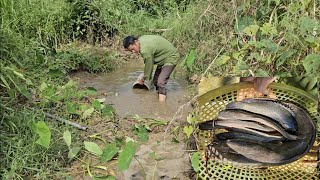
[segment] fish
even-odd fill
[[[316,135],[316,131],[315,124],[312,120],[310,116],[302,109],[297,106],[290,103],[285,103],[286,106],[290,108],[290,111],[292,111],[296,119],[299,129],[297,133],[297,140],[287,141],[280,143],[271,143],[273,142],[266,143],[262,143],[254,142],[246,140],[233,139],[229,139],[226,141],[226,145],[236,152],[251,160],[260,162],[262,166],[263,165],[280,165],[289,163],[297,160],[309,152],[313,145],[315,140]]]
[[[223,128],[236,132],[240,132],[259,136],[264,137],[268,139],[277,140],[286,140],[286,138],[279,133],[274,133],[276,134],[269,133],[262,131],[264,129],[262,125],[260,128],[258,124],[252,125],[250,127],[250,122],[236,121],[228,120],[230,121],[214,121],[215,125],[215,128]],[[257,129],[255,129],[259,127],[260,129],[262,130]],[[252,122],[251,124],[253,124]],[[266,127],[265,129],[267,129]]]
[[[246,140],[254,142],[258,141],[259,142],[281,142],[279,141],[284,139],[280,139],[271,137],[262,136],[255,134],[257,135],[254,135],[242,132],[237,132],[233,131],[231,132],[225,132],[217,134],[216,135],[217,139],[222,140],[234,139],[243,140],[241,139]]]
[[[280,153],[276,152],[274,152],[271,148],[267,148],[273,146],[272,144],[271,146],[269,142],[267,146],[265,146],[257,143],[244,140],[227,140],[226,144],[233,150],[245,157],[252,160],[267,164],[271,164],[280,162],[286,158],[286,156]]]
[[[278,101],[273,100],[269,99],[260,99],[256,98],[256,99],[249,98],[238,102],[233,102],[226,105],[226,110],[230,110],[231,109],[236,110],[240,110],[249,112],[261,115],[270,118],[281,125],[285,130],[289,132],[295,133],[299,130],[298,129],[297,123],[294,117],[288,108],[284,105]]]
[[[241,120],[250,121],[259,123],[272,128],[276,130],[289,140],[296,140],[297,138],[297,136],[289,133],[284,130],[281,125],[275,122],[271,119],[267,117],[259,115],[259,114],[250,113],[245,111],[237,110],[227,110],[220,112],[217,118],[219,120],[236,120],[234,119]]]
[[[205,157],[208,159],[212,157],[217,157],[214,159],[218,160],[223,161],[227,160],[233,162],[244,164],[258,165],[261,164],[260,162],[249,159],[238,153],[234,151],[229,147],[226,145],[226,141],[214,140],[207,146]]]
[[[230,126],[234,126],[237,130],[238,132],[241,127],[240,124],[244,122],[255,122],[259,124],[264,125],[264,129],[260,129],[260,130],[265,131],[273,129],[279,132],[283,136],[289,140],[296,140],[298,136],[290,134],[283,129],[280,124],[279,124],[275,122],[271,119],[260,115],[247,112],[239,110],[224,110],[226,111],[221,111],[216,119],[214,120],[207,121],[199,124],[199,129],[204,130],[212,130],[217,128],[214,122],[222,120],[228,121],[232,121],[235,123],[230,125],[229,124],[229,129],[231,128]],[[248,128],[251,129],[255,129],[254,127],[250,126],[245,126],[248,127],[243,130],[249,131],[248,130]],[[256,135],[260,133],[256,132],[253,134]],[[252,134],[252,130],[250,134]],[[240,122],[235,122],[238,121]]]
[[[272,132],[276,130],[272,128],[264,125],[262,124],[258,124],[254,122],[247,121],[241,120],[232,120],[222,121],[218,119],[219,120],[214,121],[215,126],[220,126],[234,128],[247,128],[251,129],[256,130],[267,132]]]

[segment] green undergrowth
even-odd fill
[[[58,126],[56,122],[45,121],[50,128],[52,138],[48,148],[43,147],[36,143],[39,136],[35,127],[36,122],[44,121],[44,115],[39,111],[34,111],[27,109],[21,109],[17,112],[13,111],[9,114],[3,117],[0,128],[1,148],[0,152],[1,160],[0,158],[1,167],[0,174],[2,179],[24,179],[28,178],[41,179],[58,179],[64,171],[63,167],[66,165],[67,161],[66,156],[67,146],[62,143],[62,136],[61,131],[68,128],[65,126]],[[71,127],[70,130],[75,131]]]
[[[215,76],[248,76],[252,75],[259,76],[276,76],[285,77],[308,76],[318,76],[320,64],[320,48],[320,32],[319,1],[308,0],[300,1],[279,1],[275,0],[263,1],[257,1],[250,0],[246,1],[237,1],[225,2],[227,8],[224,13],[227,14],[228,19],[223,19],[223,17],[214,11],[216,8],[209,8],[210,3],[208,3],[209,12],[213,12],[210,17],[220,16],[214,23],[222,22],[222,26],[214,28],[216,31],[211,39],[209,35],[206,38],[210,39],[212,43],[211,47],[213,54],[207,57],[204,56],[209,49],[204,52],[202,51],[209,47],[198,48],[198,44],[206,43],[205,39],[199,43],[192,43],[193,48],[184,49],[189,51],[183,63],[190,75],[194,73],[207,75],[209,73]],[[203,12],[199,17],[198,23],[206,17],[203,14],[211,14]],[[230,34],[222,34],[218,31],[225,31]],[[186,38],[199,37],[197,36],[184,36]],[[184,27],[187,28],[193,23],[189,23]],[[177,26],[183,29],[183,23]],[[222,39],[216,39],[221,35]],[[225,24],[222,21],[228,20]],[[231,23],[227,27],[227,22]],[[200,31],[203,26],[199,26]]]

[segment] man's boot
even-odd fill
[[[159,100],[160,102],[164,102],[166,99],[166,95],[160,94],[159,95]]]

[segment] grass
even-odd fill
[[[36,112],[24,109],[20,111],[14,112],[7,116],[3,119],[0,128],[0,137],[1,141],[0,160],[1,167],[0,172],[0,179],[59,179],[64,176],[63,173],[64,172],[63,168],[66,164],[66,153],[68,152],[68,148],[62,139],[62,135],[61,133],[62,129],[67,129],[66,125],[58,126],[56,122],[47,122],[51,128],[52,137],[52,142],[49,148],[47,149],[35,143],[39,136],[32,130],[32,124],[39,120],[43,120],[43,116],[41,115],[40,111]]]
[[[48,94],[66,84],[70,72],[83,69],[93,73],[108,72],[120,66],[124,58],[119,52],[123,36],[129,35],[160,34],[172,42],[178,49],[181,56],[181,63],[190,63],[186,69],[188,76],[196,74],[200,77],[208,68],[208,73],[214,76],[247,75],[250,69],[258,75],[274,74],[278,71],[278,76],[301,75],[307,72],[311,75],[317,74],[320,68],[316,68],[319,51],[319,5],[317,1],[257,1],[253,0],[239,1],[235,0],[227,2],[221,0],[213,1],[178,1],[174,0],[154,1],[145,0],[133,1],[121,0],[117,1],[109,0],[24,0],[18,1],[0,0],[0,112],[1,116],[0,125],[0,139],[2,143],[0,151],[0,178],[7,179],[49,179],[67,177],[64,171],[68,149],[62,139],[62,133],[66,126],[57,126],[56,122],[47,122],[52,131],[52,142],[48,150],[35,143],[39,135],[32,130],[32,123],[44,119],[42,112],[44,107],[60,113],[61,117],[67,117],[71,115],[66,111],[62,111],[58,109],[65,106],[68,101],[77,104],[79,99],[52,99],[38,98],[44,94],[38,90],[42,83],[51,84],[53,88],[48,90]],[[259,29],[254,36],[250,30],[243,31],[248,25],[258,25]],[[91,106],[87,104],[78,108],[82,111]],[[184,3],[183,8],[179,7],[179,3]],[[303,63],[307,59],[311,64]],[[26,109],[33,106],[34,110]],[[34,98],[40,101],[35,103]],[[238,31],[241,25],[242,31]],[[74,131],[76,138],[78,133]],[[265,24],[270,21],[271,25]],[[74,90],[75,94],[80,91]]]

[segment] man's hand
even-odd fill
[[[145,80],[144,79],[144,73],[142,73],[138,76],[138,80],[137,80],[139,84],[143,85]]]
[[[240,80],[241,82],[246,81],[253,82],[254,84],[254,89],[259,92],[266,94],[267,94],[267,89],[268,85],[276,79],[275,77],[244,77],[240,78]]]

